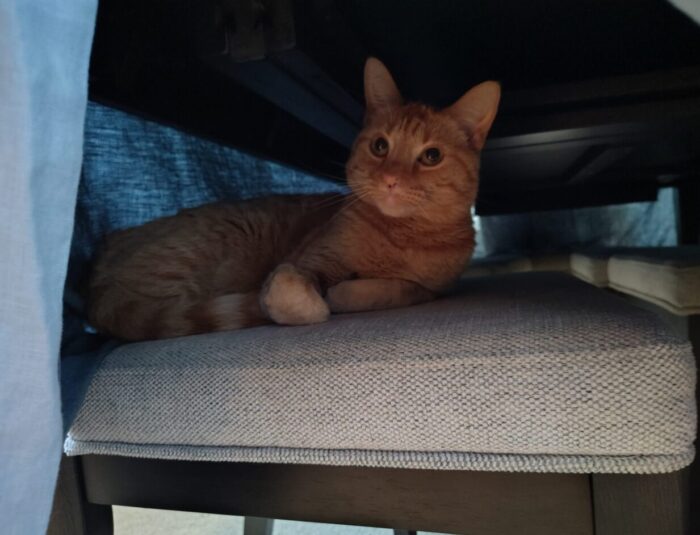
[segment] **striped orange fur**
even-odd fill
[[[303,196],[273,197],[243,202],[206,205],[110,235],[96,263],[90,281],[89,317],[99,330],[127,340],[143,340],[249,327],[271,322],[293,325],[323,322],[334,312],[350,312],[410,305],[431,299],[451,285],[459,276],[472,255],[475,242],[471,214],[478,187],[479,154],[495,116],[500,94],[499,85],[491,81],[478,85],[447,109],[438,110],[419,104],[405,104],[389,72],[380,61],[370,57],[365,67],[366,123],[355,142],[345,171],[352,192],[346,196]]]

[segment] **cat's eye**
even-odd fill
[[[427,166],[433,166],[438,164],[442,160],[443,156],[441,152],[438,148],[432,147],[422,152],[419,158],[420,163]]]
[[[388,153],[389,145],[388,141],[384,138],[380,136],[373,140],[370,145],[371,150],[374,155],[379,157],[383,157]]]

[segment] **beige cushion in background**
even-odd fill
[[[614,289],[654,303],[677,315],[687,315],[700,314],[700,246],[683,246],[618,252],[611,257],[608,263],[609,286]]]
[[[541,254],[525,256],[517,255],[500,255],[472,261],[463,274],[464,278],[478,277],[505,274],[510,273],[551,271],[562,272],[566,273],[570,272],[570,257],[569,253],[555,253],[553,254]]]
[[[570,260],[570,273],[582,280],[601,288],[609,286],[608,266],[609,260],[613,255],[620,253],[627,253],[634,252],[640,254],[651,251],[653,252],[656,248],[609,247],[595,247],[582,249],[572,253]]]
[[[531,255],[513,260],[509,265],[510,272],[532,272],[550,271],[570,273],[570,253],[553,253],[551,254],[543,254]]]
[[[647,247],[643,248],[621,247],[601,248],[577,251],[570,255],[565,253],[527,256],[505,255],[476,260],[465,271],[463,278],[479,277],[521,272],[544,271],[568,272],[580,279],[600,288],[608,287],[650,302],[662,307],[677,315],[687,315],[700,314],[700,246],[680,246],[676,247]]]
[[[571,273],[580,279],[601,288],[608,286],[608,265],[609,255],[605,254],[577,253],[572,253],[570,263]]]

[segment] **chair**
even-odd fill
[[[120,346],[105,357],[94,378],[67,438],[61,487],[77,498],[53,518],[81,519],[83,533],[109,533],[109,505],[125,505],[474,534],[674,534],[689,533],[687,477],[695,437],[694,362],[690,346],[652,313],[563,273],[514,274],[465,280],[453,296],[417,307],[338,317],[321,326],[293,328],[269,327]]]

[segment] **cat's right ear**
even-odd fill
[[[369,57],[366,62],[364,72],[364,81],[365,97],[368,115],[378,113],[384,113],[402,105],[402,97],[391,75],[388,70],[382,62],[374,57]]]

